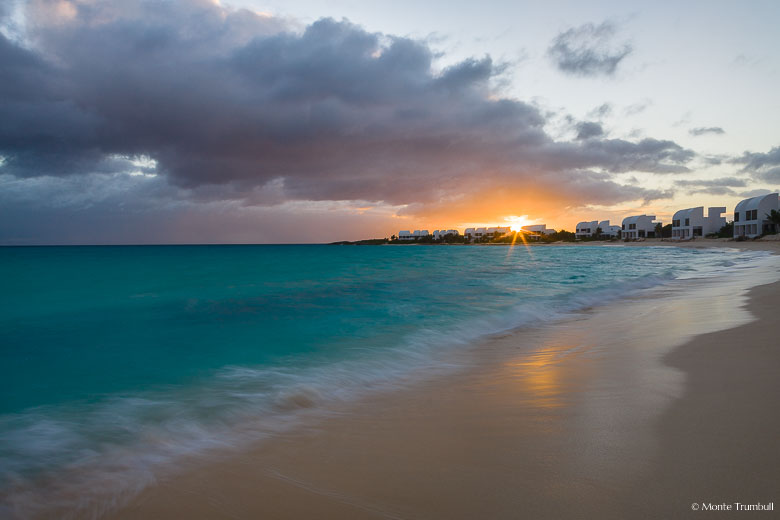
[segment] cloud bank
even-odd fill
[[[751,174],[754,179],[765,182],[780,184],[780,146],[772,148],[769,152],[764,153],[758,152],[746,152],[741,156],[731,160],[732,163],[743,165],[741,171]]]
[[[722,178],[699,180],[679,180],[675,182],[675,186],[686,189],[688,194],[699,194],[736,196],[739,194],[731,188],[743,188],[747,187],[747,182],[745,179],[736,177],[722,177]]]
[[[117,3],[86,0],[28,1],[24,41],[0,37],[0,176],[17,187],[11,206],[39,191],[40,185],[71,177],[90,179],[60,185],[79,192],[62,198],[62,204],[87,204],[105,191],[125,196],[123,203],[141,213],[151,199],[156,206],[226,201],[243,206],[269,207],[297,201],[362,201],[400,208],[399,214],[425,216],[448,205],[458,211],[488,195],[511,190],[503,205],[493,205],[488,218],[524,202],[543,201],[565,207],[662,198],[670,193],[618,184],[612,175],[623,172],[684,173],[695,154],[671,141],[606,139],[597,122],[582,127],[575,141],[557,141],[545,132],[546,116],[531,103],[496,96],[490,85],[503,71],[489,56],[469,59],[439,71],[434,54],[424,41],[367,31],[345,20],[323,19],[302,28],[295,22],[197,0],[158,3],[153,10],[140,0]],[[587,72],[610,73],[630,51],[630,46],[613,55],[571,46],[575,40],[609,39],[615,29],[606,24],[570,30],[558,47],[571,50],[581,65],[563,65]]]
[[[613,23],[606,21],[598,25],[590,23],[571,28],[557,35],[553,40],[548,50],[548,55],[559,70],[569,75],[582,76],[610,76],[614,74],[618,66],[633,50],[631,44],[627,42],[615,43],[617,28]]]
[[[708,134],[721,135],[726,133],[721,127],[698,127],[696,128],[691,128],[688,133],[693,136],[700,136]]]

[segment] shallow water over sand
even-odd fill
[[[581,247],[539,248],[398,247],[250,246],[245,247],[101,248],[45,248],[2,250],[4,285],[2,336],[3,399],[0,420],[0,456],[3,462],[0,486],[13,508],[66,500],[65,508],[98,511],[136,493],[181,458],[204,453],[226,453],[293,427],[303,419],[373,392],[401,387],[419,378],[462,368],[469,356],[457,354],[487,335],[570,317],[588,307],[613,301],[683,278],[723,277],[755,262],[763,254],[730,250],[692,251],[664,248]],[[581,355],[571,337],[535,354],[537,359],[516,362],[510,369],[540,402],[557,407],[555,380],[573,380],[556,375],[549,360],[559,355]],[[656,316],[645,316],[640,327],[632,329],[638,334],[652,335]],[[679,308],[672,316],[681,322],[691,308]]]

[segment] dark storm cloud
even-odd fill
[[[741,171],[749,174],[756,180],[775,184],[780,182],[780,146],[772,148],[769,152],[764,153],[756,152],[745,152],[742,156],[731,159],[730,163],[743,165]]]
[[[635,143],[620,139],[589,140],[584,143],[578,154],[582,159],[589,158],[594,166],[599,166],[612,173],[623,173],[631,171],[641,171],[661,174],[672,173],[685,173],[691,170],[684,165],[695,157],[695,153],[688,149],[683,148],[672,141],[646,138]]]
[[[738,194],[741,197],[746,198],[750,198],[758,196],[766,195],[775,192],[780,191],[777,189],[773,190],[765,189],[753,189],[755,190],[750,190],[742,192]]]
[[[743,179],[735,177],[724,177],[722,178],[703,180],[679,180],[674,183],[678,186],[685,187],[718,187],[722,186],[735,187],[747,187],[747,182]]]
[[[691,128],[688,133],[693,136],[700,136],[708,134],[712,134],[719,135],[726,134],[722,127],[699,127],[695,128]]]
[[[715,166],[719,165],[723,163],[724,158],[720,156],[705,156],[701,157],[701,159],[707,167],[708,166]]]
[[[602,119],[612,114],[613,110],[612,104],[608,103],[604,103],[599,106],[595,108],[588,113],[588,116],[598,119]]]
[[[578,182],[581,200],[609,191],[611,203],[665,195],[636,187],[629,189],[610,181],[610,174],[631,171],[682,173],[695,154],[670,141],[646,139],[637,142],[603,139],[597,125],[582,129],[589,138],[573,142],[554,141],[544,130],[546,118],[533,104],[492,96],[491,81],[504,70],[488,57],[466,60],[437,72],[432,51],[423,41],[371,33],[348,22],[323,19],[300,30],[286,21],[196,0],[154,3],[154,10],[140,2],[71,2],[75,15],[58,14],[49,1],[30,1],[27,11],[29,41],[23,46],[0,35],[0,172],[15,178],[51,178],[99,173],[106,182],[116,182],[116,173],[158,173],[160,179],[151,186],[173,196],[199,201],[240,200],[247,204],[278,204],[286,200],[363,200],[424,205],[461,193],[521,182]],[[619,57],[578,51],[585,60],[579,70],[611,72],[628,50]],[[612,25],[577,29],[561,42],[590,33],[592,38],[611,38]],[[144,157],[156,166],[138,167],[137,158]],[[581,175],[583,170],[598,170],[598,175]]]
[[[675,182],[676,187],[685,188],[688,194],[703,194],[727,196],[736,196],[739,194],[731,188],[743,188],[747,186],[747,181],[743,179],[735,177],[725,177],[721,178],[701,180],[679,180]]]
[[[738,196],[737,192],[731,188],[723,186],[712,186],[710,187],[705,187],[694,189],[688,191],[689,194],[702,194],[724,196]]]
[[[596,122],[585,121],[579,123],[576,125],[577,135],[576,139],[580,140],[587,139],[595,137],[600,137],[604,135],[604,131],[601,124]]]
[[[615,25],[610,22],[604,22],[598,25],[590,23],[571,28],[557,35],[553,40],[548,50],[548,55],[560,71],[571,75],[586,76],[613,75],[619,65],[632,51],[632,46],[626,42],[615,44],[614,39],[617,31]]]

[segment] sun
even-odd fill
[[[528,215],[523,215],[521,216],[509,216],[504,218],[505,221],[509,223],[511,230],[516,232],[521,230],[522,227],[531,224],[532,222],[528,217]]]

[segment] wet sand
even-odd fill
[[[780,502],[780,403],[780,324],[777,319],[780,282],[744,290],[758,280],[778,279],[778,261],[760,272],[745,273],[722,283],[686,283],[651,290],[638,297],[593,310],[554,326],[524,330],[486,341],[452,361],[470,368],[387,395],[371,397],[297,432],[265,442],[230,459],[190,467],[165,477],[115,514],[115,518],[267,518],[271,519],[316,518],[674,518],[708,514],[691,510],[691,503]]]

